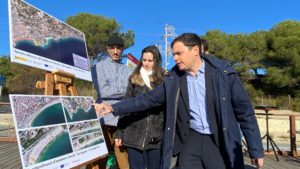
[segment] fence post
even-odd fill
[[[291,156],[293,157],[297,157],[297,153],[296,138],[296,130],[295,117],[294,115],[290,115],[289,117],[290,123],[290,140]]]

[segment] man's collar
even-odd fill
[[[111,56],[107,55],[106,59],[111,62],[117,63],[121,63],[121,58],[118,60],[113,60]]]
[[[196,75],[194,76],[197,76],[201,73],[203,73],[204,75],[205,71],[205,61],[201,58],[202,63],[197,71]],[[187,76],[188,75],[192,75],[191,76],[193,75],[191,73],[186,71]]]

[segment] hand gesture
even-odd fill
[[[117,138],[113,141],[115,141],[115,145],[119,147],[123,146],[122,145],[122,139]]]
[[[113,110],[111,106],[111,105],[104,103],[100,103],[102,104],[95,103],[94,105],[97,115],[98,116],[102,116],[110,113],[114,111]]]

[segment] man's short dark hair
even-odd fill
[[[107,46],[118,45],[122,47],[124,47],[124,41],[123,40],[120,36],[116,35],[112,35],[108,40],[106,44]]]
[[[181,42],[186,46],[190,48],[195,47],[193,46],[198,46],[200,50],[201,48],[201,42],[200,38],[197,34],[193,33],[184,33],[174,39],[171,44],[171,48],[173,48],[173,45],[177,42]]]

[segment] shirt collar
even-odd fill
[[[202,59],[202,63],[198,70],[196,74],[196,76],[200,75],[201,73],[204,74],[205,72],[205,62],[202,58],[201,61]],[[190,72],[186,72],[187,75],[191,76]]]
[[[106,57],[107,60],[113,63],[121,63],[121,58],[118,60],[113,60],[108,54]]]

